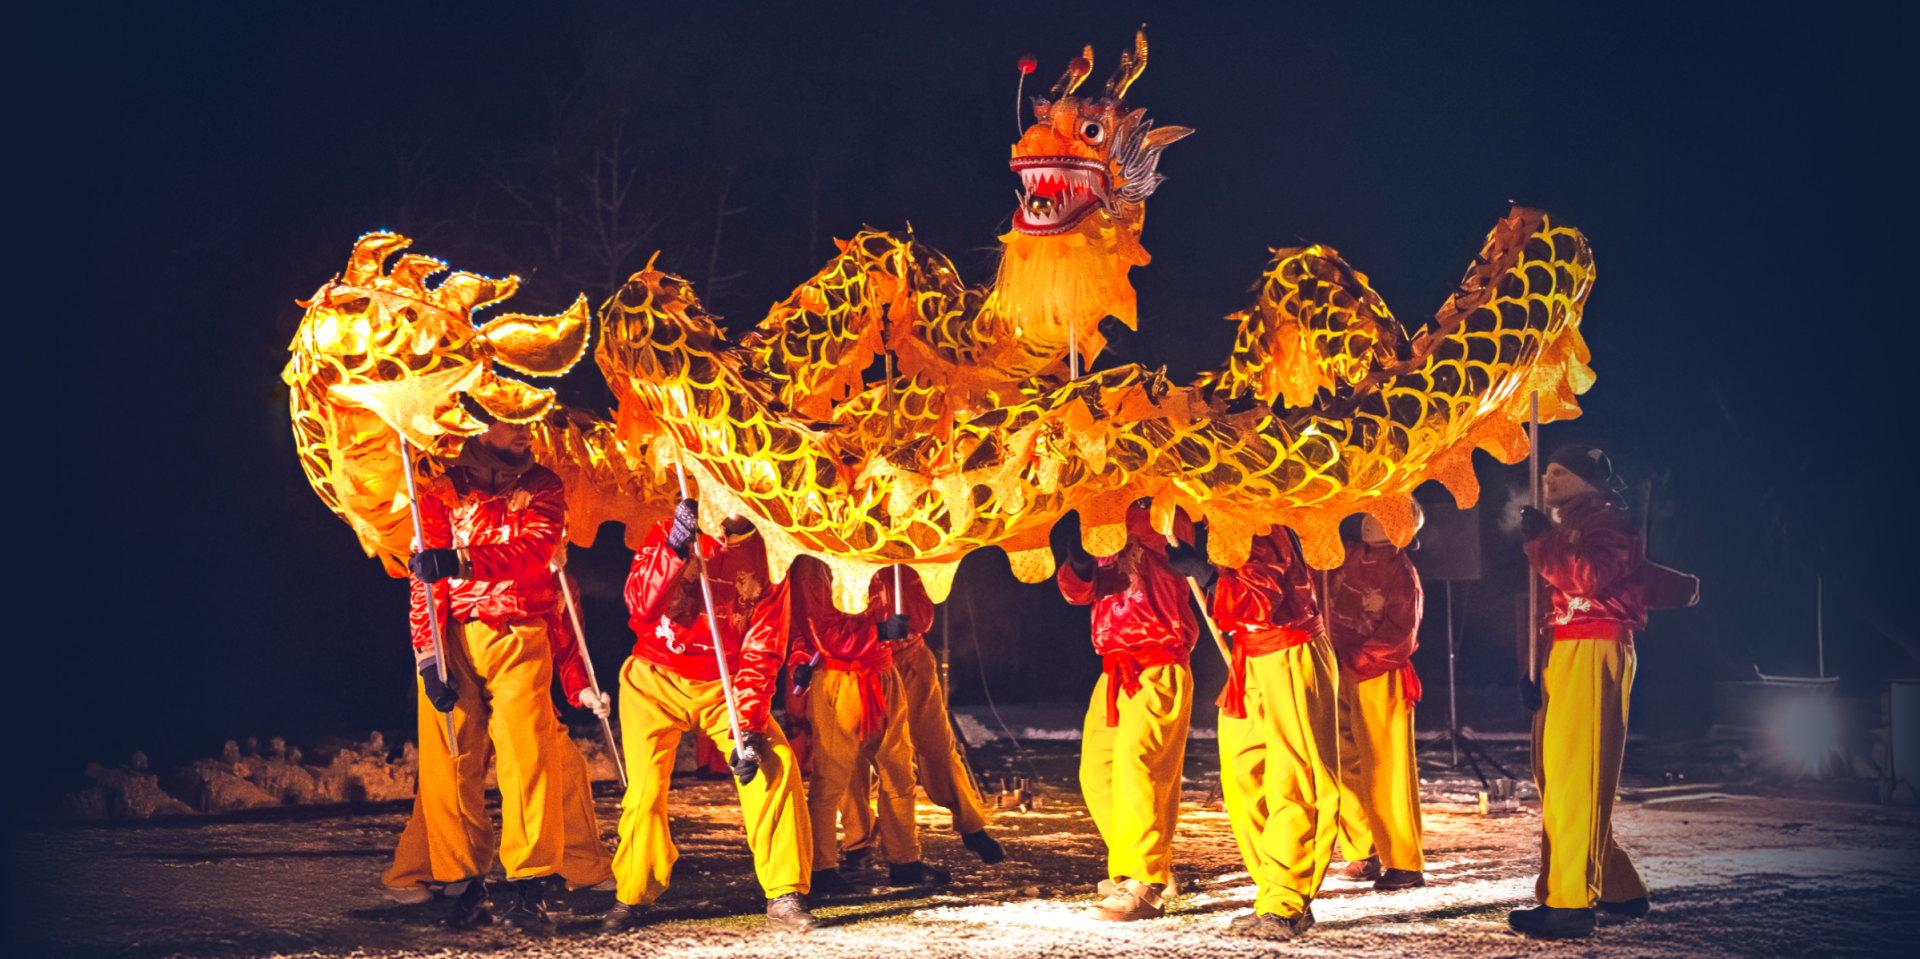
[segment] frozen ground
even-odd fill
[[[1074,743],[1043,745],[1031,761],[986,749],[978,759],[985,777],[1038,776],[1046,799],[1037,810],[1000,812],[994,827],[1011,855],[998,867],[982,867],[946,832],[944,811],[921,807],[928,857],[956,867],[956,881],[944,890],[884,890],[815,906],[830,926],[804,939],[767,933],[729,784],[685,780],[672,794],[681,859],[653,927],[608,937],[595,928],[611,894],[577,893],[563,905],[556,936],[539,940],[497,929],[454,935],[433,926],[445,903],[399,906],[382,897],[376,883],[406,815],[405,803],[289,807],[131,824],[44,824],[17,835],[11,872],[22,890],[10,956],[460,956],[908,956],[912,957],[1365,955],[1370,956],[1907,956],[1920,940],[1920,810],[1743,795],[1620,804],[1616,831],[1654,890],[1655,912],[1644,922],[1604,929],[1584,943],[1548,944],[1515,939],[1504,927],[1506,910],[1531,899],[1538,807],[1505,817],[1482,817],[1470,803],[1430,802],[1426,807],[1429,887],[1393,894],[1331,881],[1314,907],[1320,923],[1307,939],[1287,945],[1225,938],[1227,920],[1251,906],[1252,889],[1234,850],[1224,814],[1210,809],[1208,749],[1197,743],[1176,854],[1184,887],[1166,919],[1119,928],[1082,915],[1103,872],[1099,839],[1069,784]],[[1479,786],[1435,768],[1422,771],[1432,798],[1465,798]],[[599,813],[610,841],[618,797],[602,786]]]

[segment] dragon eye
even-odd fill
[[[1100,124],[1096,122],[1089,122],[1083,126],[1082,133],[1083,138],[1092,143],[1100,143],[1104,136],[1104,131]]]

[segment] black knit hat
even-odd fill
[[[1579,476],[1597,491],[1610,492],[1615,486],[1611,461],[1602,450],[1579,444],[1564,445],[1556,450],[1549,459],[1549,464],[1557,464]]]

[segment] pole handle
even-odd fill
[[[583,621],[566,575],[564,565],[554,569],[575,635],[579,655],[586,670],[590,689],[598,696],[603,696],[585,639]],[[609,718],[599,717],[607,744],[615,765],[619,781],[623,789],[627,787],[628,781],[620,746],[613,734]]]
[[[424,528],[414,475],[411,446],[404,434],[398,434],[403,468],[414,532],[413,548],[416,553],[425,548]],[[421,581],[429,623],[431,640],[439,679],[445,685],[447,678],[447,666],[434,592],[432,584]],[[456,753],[455,732],[451,712],[442,714],[447,747],[450,756]]]
[[[741,750],[741,726],[739,710],[718,626],[710,583],[703,563],[699,572],[699,580],[713,647],[718,666],[718,673],[727,707],[730,730],[736,750]],[[676,470],[682,499],[690,499],[684,463],[676,456]],[[697,555],[698,547],[698,533],[692,547]]]
[[[1540,627],[1540,594],[1538,573],[1528,564],[1529,604],[1527,642],[1528,682],[1538,682],[1538,654]],[[1530,393],[1529,408],[1529,465],[1531,506],[1537,511],[1542,507],[1542,500],[1539,461],[1539,415],[1538,390]]]

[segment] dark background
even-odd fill
[[[1118,338],[1111,360],[1167,366],[1179,378],[1219,361],[1269,247],[1323,241],[1341,250],[1413,328],[1439,307],[1509,200],[1550,209],[1588,233],[1599,267],[1584,326],[1599,377],[1579,421],[1547,428],[1547,443],[1599,442],[1630,480],[1653,480],[1652,557],[1704,577],[1702,606],[1658,615],[1642,643],[1635,727],[1680,733],[1705,723],[1712,682],[1750,672],[1813,673],[1814,576],[1827,577],[1827,667],[1858,697],[1919,669],[1865,614],[1911,633],[1910,572],[1911,187],[1893,177],[1899,131],[1912,125],[1891,22],[1862,8],[1717,5],[1167,4],[334,4],[88,9],[75,20],[18,26],[14,94],[14,328],[23,330],[10,500],[24,527],[9,541],[28,574],[13,594],[23,804],[44,811],[91,760],[117,764],[139,748],[163,766],[217,753],[224,739],[281,735],[298,744],[413,728],[401,582],[389,580],[309,489],[296,465],[278,373],[304,298],[340,269],[355,236],[395,228],[459,269],[528,278],[513,310],[552,311],[583,291],[596,304],[655,251],[736,326],[750,325],[863,224],[914,230],[984,281],[1011,210],[1015,59],[1037,54],[1040,92],[1084,42],[1096,44],[1098,82],[1141,20],[1151,22],[1152,61],[1131,98],[1158,119],[1199,131],[1167,152],[1143,239],[1156,261],[1135,272],[1141,332]],[[1020,586],[993,550],[964,565],[953,610],[955,701],[1081,702],[1097,670],[1084,618],[1047,586]],[[1481,457],[1486,576],[1459,593],[1462,683],[1491,688],[1514,681],[1513,602],[1523,567],[1494,524],[1522,470]],[[617,594],[627,557],[612,527],[575,564],[584,573],[593,655],[609,676],[629,643]],[[1438,595],[1429,596],[1424,725],[1443,715]],[[605,389],[584,366],[562,388],[569,403],[605,405]],[[1221,671],[1200,651],[1205,700]]]

